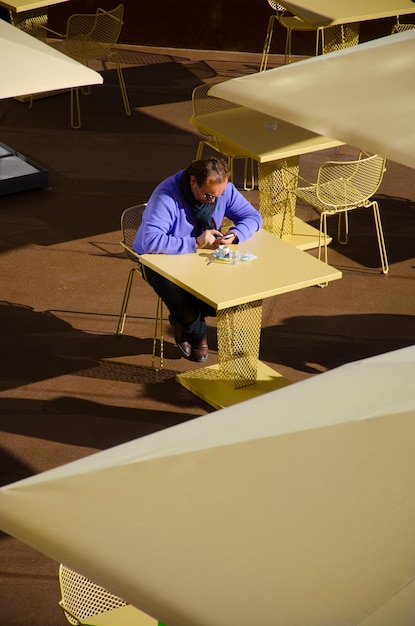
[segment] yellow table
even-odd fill
[[[300,18],[316,27],[321,26],[331,26],[339,24],[358,22],[415,13],[415,4],[410,0],[284,0],[280,3],[288,10],[299,16]]]
[[[341,278],[341,272],[278,238],[262,228],[247,241],[231,248],[240,250],[241,255],[249,252],[258,258],[247,261],[241,261],[235,265],[215,259],[212,251],[202,249],[191,255],[144,254],[140,258],[142,263],[169,279],[217,309],[217,323],[219,364],[177,375],[177,380],[188,389],[216,408],[222,408],[286,385],[288,381],[274,370],[259,361],[259,354],[263,299],[269,297]]]
[[[415,70],[415,29],[367,42],[332,55],[330,59],[323,56],[311,58],[304,61],[220,83],[210,89],[209,94],[260,111],[264,115],[280,117],[292,123],[339,139],[346,143],[386,157],[415,169],[415,127],[413,123],[415,116],[414,82]],[[356,99],[356,94],[363,95]]]
[[[319,135],[313,132],[244,107],[236,107],[216,112],[192,117],[190,121],[203,133],[214,136],[232,146],[239,153],[244,153],[258,162],[258,171],[260,210],[264,220],[264,228],[303,250],[318,247],[318,231],[295,216],[296,196],[290,190],[295,183],[298,172],[300,155],[341,145],[343,142]]]

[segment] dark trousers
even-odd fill
[[[168,308],[172,317],[177,323],[181,325],[190,338],[199,341],[205,337],[206,333],[206,328],[205,317],[217,315],[215,309],[177,285],[149,268],[143,267],[144,275],[146,280],[152,287],[156,293],[161,298]]]

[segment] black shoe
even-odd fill
[[[177,346],[185,358],[189,359],[191,354],[191,345],[185,332],[181,325],[176,322],[170,315],[169,317],[169,323],[173,326],[175,334],[175,341]]]
[[[198,341],[192,340],[191,343],[191,347],[190,360],[197,362],[205,362],[208,358],[208,345],[207,341],[206,336],[204,338]]]

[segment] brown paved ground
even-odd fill
[[[159,375],[151,369],[151,342],[155,297],[144,281],[135,285],[124,336],[118,340],[114,334],[129,264],[119,247],[119,217],[124,208],[146,200],[157,182],[194,159],[199,136],[190,124],[192,88],[203,82],[212,82],[258,71],[259,55],[125,47],[121,51],[133,114],[129,119],[124,116],[114,71],[105,72],[106,84],[82,99],[83,129],[75,132],[69,128],[69,96],[64,94],[35,102],[32,110],[14,99],[0,102],[1,140],[49,169],[51,189],[31,191],[0,198],[1,351],[0,404],[1,484],[5,484],[103,449],[210,412],[212,408],[176,384],[175,374],[195,366],[180,358],[167,324],[165,370]],[[295,382],[345,363],[415,343],[414,237],[415,233],[415,183],[412,169],[390,162],[379,195],[390,264],[390,275],[381,275],[371,212],[357,211],[351,216],[351,240],[347,249],[333,242],[328,260],[343,271],[343,279],[324,289],[310,288],[267,301],[264,307],[261,359]],[[11,538],[1,536],[0,626],[57,626],[66,623],[58,607],[57,564]],[[319,164],[335,153],[327,151],[302,158],[302,173],[312,176]],[[210,363],[217,360],[214,320],[209,333]],[[318,216],[310,209],[299,206],[297,215],[316,225]],[[258,191],[246,192],[253,204],[258,206]],[[355,154],[355,149],[344,145],[344,154]]]

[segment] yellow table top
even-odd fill
[[[341,278],[341,272],[334,268],[318,260],[309,254],[296,248],[261,228],[248,241],[230,248],[239,250],[241,254],[250,252],[258,258],[248,261],[241,261],[235,265],[218,260],[213,260],[213,251],[200,249],[196,254],[169,255],[165,254],[145,254],[140,257],[143,264],[156,271],[212,306],[218,310],[292,291]]]
[[[86,626],[90,623],[96,626],[157,626],[158,621],[139,610],[131,605],[129,604],[110,611],[107,611],[99,615],[91,617],[89,622],[87,617],[81,623]]]
[[[327,55],[323,55],[262,72],[219,83],[210,89],[210,94],[219,97],[260,112],[265,116],[274,116],[324,135],[334,137],[346,143],[381,155],[411,167],[415,167],[415,126],[413,122],[415,115],[414,82],[415,70],[415,29],[405,32],[387,36]]]
[[[68,1],[69,0],[10,0],[8,1],[4,0],[0,0],[0,5],[16,13],[37,9]]]
[[[243,152],[252,158],[262,163],[320,150],[340,145],[342,142],[318,134],[290,123],[275,119],[260,112],[244,107],[235,107],[237,108],[192,117],[190,121],[202,132],[213,135],[229,144],[239,152]]]
[[[410,0],[292,0],[284,0],[281,3],[286,9],[315,26],[326,26],[344,23],[357,22],[407,14],[415,13],[415,4]]]

